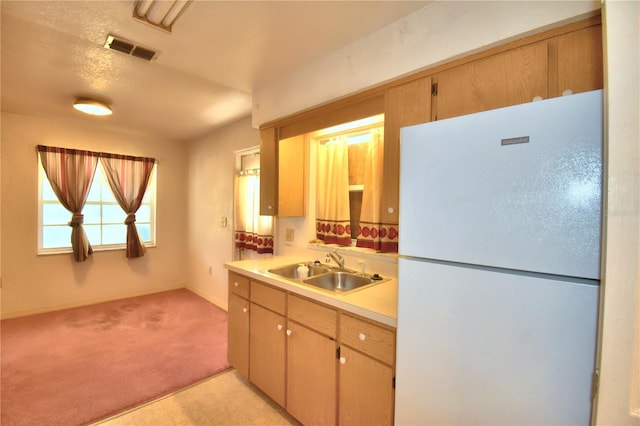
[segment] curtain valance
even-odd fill
[[[152,162],[157,164],[157,160],[151,157],[139,157],[135,156],[112,153],[100,152],[68,148],[56,147],[41,145],[37,145],[37,152],[62,153],[69,155],[87,155],[100,158],[111,158],[132,161]]]

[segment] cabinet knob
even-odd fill
[[[248,312],[248,308],[244,307],[242,309],[243,313],[244,313]]]
[[[394,208],[393,207],[389,207],[387,210],[389,214],[392,214],[394,212]]]
[[[361,341],[365,341],[366,337],[367,336],[363,333],[359,333],[359,336],[358,336]]]
[[[346,362],[346,358],[344,357],[340,357],[340,360],[339,360],[341,364],[345,364]]]
[[[272,205],[268,205],[267,208],[268,210],[272,210],[273,209]]]
[[[282,330],[283,326],[280,324],[278,324],[277,327],[278,330]]]
[[[239,283],[238,282],[234,282],[234,285],[236,288],[239,287]]]
[[[289,336],[292,334],[292,331],[289,329],[286,330],[286,335]]]

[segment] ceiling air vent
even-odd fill
[[[149,62],[153,60],[157,57],[158,53],[154,51],[137,45],[124,39],[118,38],[112,35],[108,35],[104,47],[108,49],[113,50],[142,59]]]

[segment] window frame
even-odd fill
[[[311,143],[317,145],[339,136],[347,136],[356,139],[373,130],[384,132],[384,114],[378,114],[369,117],[341,124],[309,133]],[[312,227],[313,231],[312,240],[316,240],[315,228],[316,216],[316,211],[308,212],[314,226]],[[349,192],[356,191],[364,191],[364,185],[353,185],[349,184]],[[342,248],[356,247],[357,242],[357,238],[351,238],[351,243],[347,246],[338,246]],[[317,156],[311,156],[310,161],[317,162]],[[350,214],[353,207],[350,202]],[[315,195],[315,187],[311,194]],[[318,183],[314,181],[314,186]],[[314,148],[313,152],[317,152]],[[370,142],[366,141],[367,145]]]
[[[67,223],[50,224],[44,225],[44,213],[43,208],[45,204],[57,205],[65,209],[58,200],[43,200],[43,183],[47,178],[38,152],[38,215],[37,238],[37,255],[48,255],[66,253],[73,253],[70,239],[69,237],[68,246],[47,248],[43,247],[44,239],[44,231],[45,227],[68,227]],[[140,222],[142,224],[149,224],[150,230],[150,236],[149,241],[142,241],[146,248],[157,246],[157,224],[156,220],[157,208],[157,162],[153,168],[145,194],[145,200],[148,196],[148,201],[143,200],[141,207],[148,204],[150,210],[149,221]],[[122,243],[112,244],[95,244],[91,241],[91,246],[94,251],[126,250],[126,226],[123,219],[122,223],[104,221],[103,218],[102,206],[116,206],[121,209],[119,205],[116,201],[87,201],[85,205],[96,205],[100,206],[100,224],[102,234],[102,227],[106,225],[118,225],[122,224],[124,232]],[[98,181],[94,178],[90,191],[96,183],[102,184],[105,183],[110,192],[101,161],[99,158],[96,173],[100,173],[102,179]],[[69,220],[71,220],[71,213],[69,213]],[[141,235],[140,228],[138,230],[139,235]]]

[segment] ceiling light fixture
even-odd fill
[[[77,110],[90,115],[102,116],[111,115],[112,111],[110,107],[104,103],[98,101],[93,99],[84,98],[80,98],[75,101],[73,107]]]
[[[180,15],[181,15],[192,0],[136,0],[133,11],[133,18],[137,20],[153,26],[154,27],[171,33],[173,25]]]

